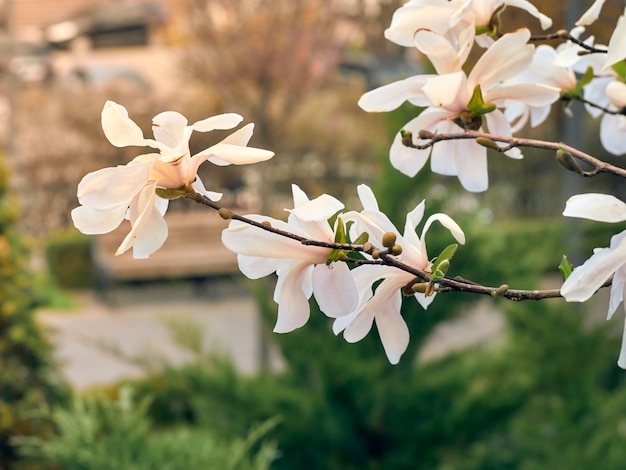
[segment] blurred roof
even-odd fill
[[[67,45],[79,37],[88,37],[92,42],[94,47],[140,44],[145,42],[145,31],[153,25],[163,24],[167,18],[167,10],[161,2],[138,2],[134,3],[113,4],[81,10],[65,18],[44,27],[44,40],[54,45],[61,46]]]

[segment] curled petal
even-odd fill
[[[356,309],[359,297],[357,289],[347,264],[342,262],[334,262],[329,265],[319,264],[313,269],[313,285],[314,295],[321,310],[329,317],[334,318],[347,315]]]
[[[616,271],[612,284],[607,319],[611,319],[613,315],[617,309],[624,299],[624,291],[626,287],[626,271],[625,267],[622,267]]]
[[[136,123],[130,119],[127,110],[122,106],[112,101],[107,101],[104,106],[101,116],[101,122],[104,133],[111,144],[117,147],[134,146],[142,146],[149,145],[155,147],[155,141],[144,139],[142,131]]]
[[[465,236],[463,231],[459,225],[449,216],[446,214],[441,213],[437,213],[430,216],[427,220],[423,228],[422,235],[422,241],[433,222],[437,221],[446,228],[447,228],[456,240],[461,244],[465,244]]]
[[[442,75],[459,71],[462,65],[461,58],[458,51],[455,48],[445,37],[429,29],[421,29],[416,32],[414,37],[415,47],[428,57],[438,74]]]
[[[152,123],[153,134],[156,140],[171,148],[178,147],[185,138],[190,136],[185,136],[185,129],[188,122],[186,118],[178,112],[171,111],[167,111],[159,114],[153,118]]]
[[[258,279],[266,276],[274,272],[282,266],[285,262],[284,260],[275,258],[258,257],[254,256],[238,255],[238,265],[241,272],[250,279]]]
[[[540,13],[536,7],[526,0],[505,0],[504,3],[510,6],[516,7],[522,9],[526,11],[531,15],[539,19],[542,29],[549,29],[552,25],[552,21],[549,17],[544,14]]]
[[[220,143],[227,144],[243,146],[247,146],[253,134],[254,124],[249,123],[231,134],[221,141]],[[210,157],[208,160],[212,163],[219,166],[226,166],[231,164],[226,161],[222,160],[217,157]]]
[[[566,207],[563,213],[564,216],[582,218],[597,221],[614,223],[626,220],[626,204],[612,195],[599,194],[595,193],[589,193],[572,196],[566,203]]]

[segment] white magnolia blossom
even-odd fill
[[[249,278],[257,279],[276,272],[278,279],[273,298],[278,304],[278,316],[274,331],[281,333],[289,332],[302,326],[309,320],[310,312],[308,300],[313,293],[320,308],[326,315],[334,318],[349,314],[356,306],[358,298],[356,287],[346,263],[340,262],[326,263],[332,252],[331,248],[304,245],[298,241],[276,234],[234,219],[222,234],[222,241],[227,248],[238,254],[238,262],[241,272]],[[333,197],[325,194],[311,201],[298,186],[292,185],[294,209],[290,210],[287,222],[260,215],[246,216],[259,223],[268,222],[275,228],[314,240],[331,243],[335,240],[334,232],[327,221],[345,206]]]
[[[626,290],[626,230],[612,237],[608,248],[598,248],[594,250],[594,254],[582,265],[574,269],[561,288],[561,295],[568,301],[583,302],[587,300],[613,275],[608,312],[609,320],[623,301]],[[613,196],[609,195],[589,193],[574,196],[568,200],[563,215],[568,216],[613,223],[626,221],[626,204]],[[626,369],[626,324],[618,361],[619,366]]]
[[[253,125],[249,123],[217,144],[191,156],[189,149],[189,140],[193,131],[204,132],[219,129],[230,129],[242,122],[242,117],[233,113],[219,115],[188,125],[187,119],[179,113],[171,111],[164,112],[154,117],[152,125],[154,139],[146,139],[138,125],[129,118],[127,110],[116,102],[106,101],[101,116],[102,128],[108,140],[116,147],[135,146],[148,146],[156,149],[160,152],[140,155],[126,165],[101,169],[86,175],[79,184],[77,196],[81,205],[72,211],[73,222],[80,231],[87,234],[100,234],[112,231],[126,218],[130,221],[131,229],[116,252],[117,256],[132,247],[134,258],[147,258],[162,246],[169,233],[163,216],[167,209],[168,201],[156,195],[157,188],[174,189],[189,187],[213,200],[219,200],[221,194],[207,191],[197,177],[197,171],[200,164],[208,160],[218,165],[255,163],[273,157],[273,152],[246,146],[252,135]]]
[[[577,79],[572,67],[556,65],[558,54],[554,48],[548,45],[539,45],[535,50],[532,62],[526,70],[509,82],[512,83],[537,83],[557,88],[561,93],[566,90],[575,88],[577,84]],[[506,102],[505,116],[509,122],[514,123],[513,132],[518,132],[529,120],[531,127],[536,127],[546,120],[551,109],[551,103],[547,103],[541,106],[533,106],[518,100]]]
[[[495,12],[504,7],[510,6],[522,9],[539,19],[543,30],[551,27],[552,23],[551,19],[538,11],[536,7],[526,0],[410,0],[394,12],[391,24],[385,32],[385,37],[389,40],[402,46],[409,47],[413,46],[413,37],[418,29],[428,29],[434,31],[452,41],[458,36],[459,30],[464,30],[469,26],[472,42],[477,30],[490,27]],[[484,34],[479,34],[475,39],[482,47],[489,47],[493,41]]]
[[[606,69],[618,62],[626,59],[626,7],[623,14],[619,17],[615,28],[610,39],[606,56],[603,60],[603,69]],[[584,27],[593,24],[598,18],[606,0],[596,0],[591,6],[576,23],[576,26],[580,26]]]
[[[459,51],[441,35],[427,30],[420,30],[415,35],[415,46],[427,55],[440,75],[423,75],[384,86],[366,93],[359,99],[359,104],[364,110],[372,112],[387,111],[396,107],[406,100],[418,106],[429,106],[420,115],[405,125],[404,129],[412,133],[414,145],[426,145],[429,140],[417,138],[420,130],[442,133],[456,133],[469,128],[473,130],[487,130],[491,133],[504,136],[512,136],[512,128],[504,113],[499,109],[517,101],[530,106],[544,106],[554,102],[561,96],[557,88],[535,83],[506,83],[527,69],[533,58],[534,46],[527,44],[531,34],[526,28],[507,34],[494,43],[478,60],[468,76],[460,68]],[[483,192],[488,186],[487,149],[472,140],[449,140],[436,143],[432,148],[418,149],[405,146],[402,135],[397,133],[390,150],[390,161],[395,168],[409,176],[414,176],[424,165],[430,156],[432,172],[447,175],[456,175],[466,191]],[[481,90],[484,103],[496,105],[495,109],[481,116],[473,115],[467,109],[477,85]],[[511,158],[523,158],[519,148],[512,148],[504,153]],[[470,125],[465,120],[466,116],[471,120]]]
[[[402,300],[402,288],[415,279],[414,275],[393,266],[363,265],[351,270],[359,293],[359,306],[351,315],[336,318],[333,327],[335,334],[343,333],[344,338],[349,342],[357,342],[365,337],[375,321],[383,347],[390,363],[397,364],[409,344],[409,331],[400,311]],[[357,190],[364,209],[359,213],[346,213],[343,220],[351,220],[355,222],[352,228],[355,236],[363,232],[370,234],[370,241],[377,246],[382,246],[382,237],[387,231],[396,234],[396,243],[402,247],[402,253],[396,258],[412,267],[424,271],[431,265],[426,250],[425,235],[432,223],[438,221],[448,229],[459,243],[465,243],[465,236],[460,227],[447,214],[434,214],[428,218],[419,237],[415,231],[424,214],[424,200],[407,215],[404,232],[402,236],[384,213],[380,212],[376,198],[370,188],[365,185],[360,185]],[[422,293],[415,293],[415,297],[423,308],[427,308],[434,298],[434,293],[428,297]],[[373,285],[382,278],[382,280],[373,293]]]

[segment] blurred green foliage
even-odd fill
[[[51,403],[64,398],[66,388],[57,382],[50,347],[34,317],[34,309],[42,298],[36,289],[33,278],[27,269],[28,251],[23,239],[16,231],[15,224],[19,213],[17,203],[9,191],[9,171],[4,159],[0,157],[0,469],[13,468],[17,460],[16,449],[12,444],[12,439],[18,436],[43,435],[50,433],[52,425],[36,413]]]
[[[87,236],[72,228],[67,228],[55,232],[46,239],[45,255],[49,273],[53,281],[61,288],[90,288],[95,286],[95,274],[91,254],[92,237]]]
[[[240,470],[267,470],[276,453],[275,446],[267,442],[258,447],[258,441],[276,424],[271,420],[248,432],[247,437],[228,440],[206,430],[177,428],[153,433],[152,424],[146,413],[150,399],[134,400],[131,388],[122,388],[118,400],[111,400],[98,396],[75,397],[69,408],[55,407],[52,412],[52,420],[58,432],[49,439],[33,438],[24,441],[23,452],[39,462],[65,470],[170,470],[191,469]]]

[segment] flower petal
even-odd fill
[[[364,111],[371,112],[384,112],[393,110],[399,107],[401,104],[410,99],[413,104],[417,106],[422,105],[427,105],[428,101],[422,91],[424,84],[435,75],[417,75],[403,80],[394,82],[377,88],[366,93],[359,99],[358,104]]]
[[[77,229],[87,235],[108,233],[118,227],[123,220],[127,209],[127,205],[121,205],[108,210],[96,210],[89,207],[83,206],[78,207],[72,210],[71,215],[74,224]]]
[[[621,346],[619,355],[617,363],[620,368],[625,369],[626,369],[626,316],[625,318],[625,324],[623,333]]]
[[[145,162],[101,169],[86,175],[78,185],[77,196],[81,204],[95,209],[104,210],[114,208],[120,205],[127,205],[143,187],[148,180],[153,162]]]
[[[243,119],[243,117],[235,113],[225,113],[208,118],[194,123],[190,126],[194,131],[201,132],[208,132],[214,130],[225,130],[230,129],[238,125]]]
[[[170,148],[175,148],[179,146],[187,136],[185,136],[185,129],[188,123],[187,119],[180,113],[173,111],[165,111],[155,116],[152,121],[152,128],[155,139]]]
[[[615,271],[624,265],[626,257],[626,237],[614,248],[605,248],[597,249],[594,253],[583,265],[576,268],[564,283],[561,288],[561,295],[568,301],[572,301],[583,302],[589,299]]]
[[[130,119],[126,108],[112,101],[107,101],[104,106],[101,116],[101,124],[105,135],[111,144],[117,147],[134,146],[142,146],[149,145],[154,147],[155,141],[144,139],[142,131],[136,123]]]
[[[625,13],[619,18],[608,45],[608,51],[605,64],[603,70],[626,58],[626,8]]]
[[[529,2],[525,0],[505,0],[503,3],[510,6],[516,7],[522,9],[526,11],[531,15],[539,19],[542,29],[549,29],[552,25],[552,21],[549,17],[544,14],[540,13],[538,9],[533,5]]]
[[[598,19],[601,9],[606,0],[595,0],[591,7],[588,8],[578,20],[575,24],[577,26],[589,26]]]
[[[329,265],[323,264],[318,264],[313,270],[313,285],[314,295],[322,312],[331,318],[335,318],[349,314],[356,309],[359,298],[358,292],[349,268],[346,263],[340,262],[334,262]]]
[[[399,307],[395,308],[389,306],[375,316],[375,321],[385,352],[390,363],[395,365],[399,362],[400,358],[407,348],[410,340],[409,329],[400,312]]]
[[[626,204],[612,195],[599,194],[595,193],[589,193],[572,196],[566,203],[566,207],[563,213],[564,216],[582,218],[597,221],[614,223],[626,220]]]
[[[416,48],[428,57],[435,69],[439,75],[450,74],[461,70],[462,62],[459,53],[449,41],[442,35],[428,29],[420,29],[415,34],[414,39]]]
[[[319,222],[326,221],[335,214],[345,207],[343,203],[332,196],[327,194],[323,194],[318,197],[303,204],[300,205],[289,211],[302,221],[307,222]]]
[[[464,72],[459,72],[451,73],[444,75],[440,75],[429,79],[422,89],[423,92],[434,107],[444,107],[454,103],[459,93],[461,86],[465,80]]]
[[[219,143],[194,155],[194,158],[202,156],[202,157],[211,158],[215,157],[227,163],[239,165],[255,163],[267,160],[273,157],[274,153],[270,151],[251,147],[247,147],[225,143]]]
[[[310,308],[308,302],[308,297],[305,292],[303,287],[310,272],[311,265],[306,262],[294,263],[296,264],[281,267],[277,272],[278,278],[274,298],[279,304],[277,321],[273,331],[277,333],[287,333],[303,326],[308,320],[310,316]]]
[[[274,272],[286,263],[284,259],[272,258],[242,255],[238,255],[238,265],[241,272],[250,279],[258,279],[266,276]]]

